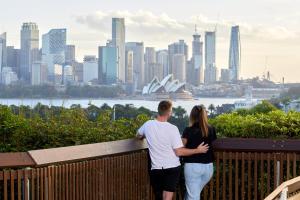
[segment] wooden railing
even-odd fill
[[[300,199],[300,176],[288,181],[287,181],[283,183],[267,197],[266,196],[265,200],[273,200],[277,199],[284,200],[296,200]]]
[[[0,154],[0,200],[17,199],[47,200],[74,199],[82,200],[99,199],[138,199],[153,199],[148,176],[148,156],[146,143],[132,139],[127,140],[59,148],[32,151],[21,153],[11,153]],[[215,153],[215,175],[203,192],[203,199],[217,200],[244,199],[263,199],[285,181],[300,176],[300,140],[286,141],[278,141],[255,139],[219,139],[214,143]],[[184,184],[182,183],[175,197],[181,200],[184,192]]]

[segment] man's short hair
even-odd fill
[[[172,106],[172,102],[168,100],[163,100],[165,101],[161,101],[158,106],[158,113],[160,116],[164,116],[165,115],[169,112],[171,111]]]

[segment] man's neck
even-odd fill
[[[162,122],[167,122],[168,120],[168,118],[164,116],[159,116],[155,119],[157,119],[157,121]]]

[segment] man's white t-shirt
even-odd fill
[[[151,159],[151,169],[164,169],[176,167],[180,165],[179,157],[176,156],[174,149],[183,147],[183,145],[179,131],[177,127],[173,125],[168,122],[162,122],[155,120],[149,120],[139,129],[137,134],[145,137],[147,141]]]

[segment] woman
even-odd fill
[[[200,106],[194,106],[190,114],[190,127],[185,128],[182,137],[183,143],[185,147],[191,149],[196,148],[199,144],[204,143],[209,145],[209,149],[206,153],[202,154],[198,154],[186,157],[183,158],[184,166],[184,172],[186,187],[186,191],[185,200],[199,200],[200,198],[201,192],[204,187],[210,180],[213,174],[213,149],[212,142],[217,139],[215,128],[208,124],[207,112],[204,106],[202,105]]]

